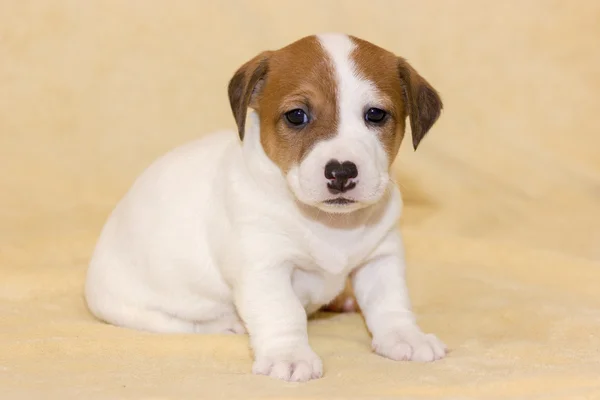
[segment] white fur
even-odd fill
[[[253,372],[282,379],[302,381],[322,376],[322,362],[309,346],[306,327],[307,316],[332,300],[343,288],[346,279],[351,273],[357,299],[373,337],[374,351],[394,359],[434,360],[443,356],[445,348],[435,337],[424,335],[417,326],[410,308],[404,277],[404,257],[401,238],[395,227],[402,208],[400,194],[384,171],[385,153],[377,141],[368,139],[361,114],[365,99],[377,100],[372,85],[355,76],[348,59],[351,42],[346,36],[320,36],[321,43],[332,57],[337,73],[341,119],[338,136],[316,147],[302,164],[285,179],[278,168],[266,155],[261,147],[258,115],[250,113],[244,141],[241,147],[234,131],[218,132],[174,150],[159,159],[140,176],[110,216],[102,232],[90,264],[84,294],[91,312],[104,321],[120,326],[157,332],[241,333],[248,330],[255,359]],[[354,160],[360,169],[356,195],[363,204],[361,208],[345,214],[328,213],[295,195],[304,189],[289,190],[296,184],[316,186],[311,180],[322,179],[324,162],[335,157]],[[317,169],[318,177],[309,176]]]

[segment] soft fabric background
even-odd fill
[[[160,1],[0,0],[0,399],[275,398],[600,398],[600,123],[600,3],[596,1],[322,1]],[[396,166],[407,204],[402,224],[407,243],[411,295],[422,327],[439,335],[453,350],[447,359],[433,364],[397,363],[370,354],[368,336],[359,315],[342,315],[320,318],[310,324],[311,341],[325,363],[325,378],[305,384],[288,384],[249,374],[251,363],[246,337],[165,336],[144,334],[101,324],[89,316],[80,295],[87,262],[107,214],[143,168],[165,151],[217,128],[234,127],[226,96],[226,83],[237,67],[261,50],[280,47],[307,34],[324,31],[344,31],[372,41],[407,58],[444,95],[445,113],[416,153],[405,145]]]

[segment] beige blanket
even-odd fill
[[[306,399],[395,398],[600,398],[600,3],[596,1],[324,1],[154,1],[0,0],[0,399],[121,399],[302,398]],[[422,327],[439,335],[452,349],[447,359],[429,364],[391,362],[370,353],[368,333],[358,315],[325,315],[310,323],[310,340],[325,362],[325,378],[304,384],[289,384],[250,374],[251,360],[246,336],[160,336],[117,328],[97,322],[87,313],[81,292],[86,265],[105,217],[133,180],[154,158],[177,145],[215,129],[234,126],[226,98],[226,82],[239,65],[262,49],[279,47],[308,33],[340,30],[368,39],[407,58],[444,95],[445,112],[416,153],[406,145],[395,164],[407,204],[401,225],[407,241],[411,296]]]

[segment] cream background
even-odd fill
[[[600,398],[600,99],[600,4],[596,1],[370,1],[200,1],[0,1],[0,399],[33,398],[387,398],[536,398],[540,396]],[[415,154],[405,145],[396,166],[408,205],[402,223],[407,241],[411,295],[422,326],[440,336],[453,351],[445,361],[427,365],[395,363],[370,354],[368,337],[358,315],[343,315],[320,319],[310,324],[311,341],[325,363],[325,379],[302,385],[287,384],[248,374],[251,364],[246,337],[157,336],[101,325],[87,314],[80,292],[86,264],[106,215],[135,178],[154,158],[177,145],[215,129],[234,126],[226,96],[226,83],[237,67],[261,50],[280,47],[302,36],[321,31],[344,31],[374,42],[407,58],[443,94],[445,113]]]

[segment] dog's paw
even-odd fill
[[[228,325],[223,327],[223,332],[221,333],[228,334],[243,334],[247,333],[247,332],[244,326],[241,322],[242,321],[233,321],[232,323]]]
[[[322,308],[323,311],[338,313],[349,313],[358,312],[358,307],[355,298],[351,295],[347,295],[343,294],[334,299],[333,301]]]
[[[347,280],[346,285],[343,291],[333,300],[322,308],[323,311],[341,313],[349,313],[358,312],[359,310],[357,303],[351,284],[349,280]]]
[[[378,354],[387,358],[398,361],[408,361],[429,362],[438,360],[444,358],[447,352],[447,346],[432,334],[425,334],[421,332],[408,332],[398,331],[385,335],[380,338],[374,338],[372,346],[374,351]]]
[[[273,356],[269,357],[261,356],[256,358],[252,370],[253,374],[266,375],[277,379],[294,382],[302,382],[322,377],[323,373],[323,367],[321,359],[309,348],[301,351],[298,351],[291,355],[283,356]]]

